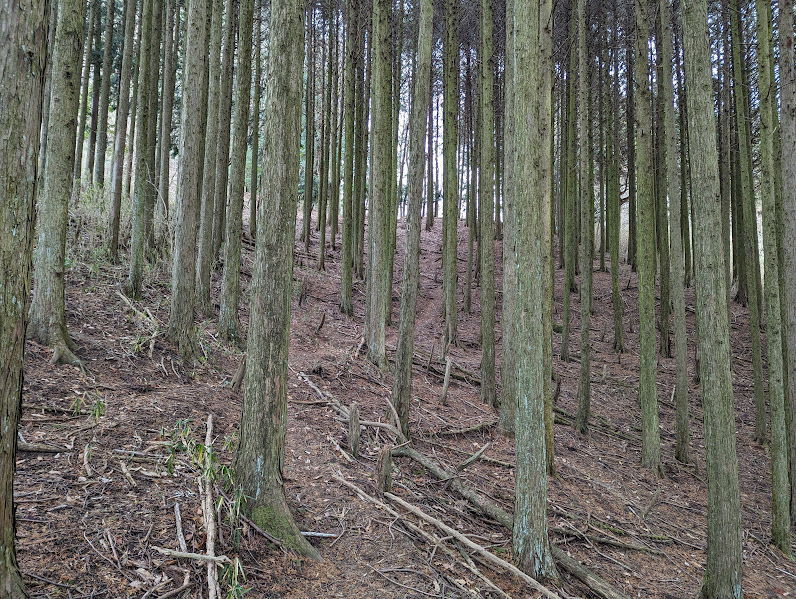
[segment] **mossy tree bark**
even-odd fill
[[[219,318],[219,332],[225,340],[238,340],[238,310],[240,290],[241,239],[250,100],[252,67],[251,61],[252,51],[252,38],[254,11],[254,0],[239,0],[238,63],[236,73],[235,106],[231,162],[229,211],[227,220],[226,243],[224,249],[224,264],[221,288]]]
[[[545,90],[540,89],[541,73],[553,66],[546,61],[552,56],[540,51],[540,39],[549,36],[551,1],[515,3],[513,25],[514,46],[515,140],[514,146],[515,176],[515,324],[517,405],[515,411],[516,474],[513,549],[519,567],[538,580],[555,580],[557,575],[551,554],[547,530],[546,505],[547,501],[543,377],[548,376],[543,367],[544,326],[542,313],[538,309],[543,301],[544,281],[542,242],[541,203],[549,200],[550,187],[535,165],[543,164],[542,155],[547,152],[543,134],[543,121],[550,117],[543,112]]]
[[[235,480],[247,498],[246,509],[257,524],[281,539],[284,545],[304,555],[319,559],[319,554],[302,536],[288,509],[282,481],[287,414],[288,353],[292,289],[293,253],[296,213],[296,192],[299,180],[305,3],[301,0],[271,0],[271,31],[265,104],[269,117],[265,122],[262,170],[263,182],[252,284],[251,306],[240,442],[234,461]],[[282,218],[268,218],[278,213]]]
[[[688,121],[691,155],[694,225],[700,229],[694,237],[696,306],[699,333],[700,371],[708,480],[708,525],[707,564],[701,594],[705,599],[722,598],[741,599],[742,549],[738,472],[727,309],[725,268],[722,250],[721,209],[719,198],[718,157],[715,133],[710,54],[707,24],[707,0],[684,0],[682,7],[684,62],[688,97]]]
[[[0,47],[0,327],[0,438],[0,599],[22,599],[28,597],[17,564],[15,549],[15,510],[13,498],[13,482],[16,463],[17,430],[22,406],[23,364],[31,278],[31,258],[42,102],[48,38],[47,3],[43,0],[0,4],[0,29],[3,33],[3,43]],[[82,9],[78,2],[73,14],[64,15],[73,22],[64,25],[76,35],[76,41],[70,41],[71,47],[80,46],[79,34]],[[76,107],[76,99],[71,102],[73,136]],[[52,69],[53,84],[65,74]],[[70,67],[73,76],[80,72],[76,59]],[[68,152],[74,152],[75,143],[72,136]],[[69,170],[63,169],[71,180],[71,164]]]
[[[458,344],[457,323],[457,275],[458,207],[457,164],[456,156],[458,147],[457,134],[459,103],[459,70],[458,66],[459,50],[457,29],[458,17],[456,0],[445,0],[445,35],[443,45],[443,183],[444,202],[443,207],[443,294],[445,327],[444,328],[444,345]]]
[[[494,270],[495,266],[494,245],[495,228],[494,221],[495,190],[494,163],[495,159],[494,76],[494,65],[493,16],[491,0],[481,0],[481,41],[482,65],[479,71],[480,90],[479,99],[481,107],[481,121],[479,133],[481,140],[480,180],[479,185],[479,241],[481,261],[481,386],[480,393],[482,402],[496,409],[499,405],[499,398],[496,391],[495,372],[495,293]]]
[[[194,320],[196,245],[200,178],[203,150],[204,123],[201,106],[202,98],[201,89],[207,66],[207,39],[206,22],[209,0],[192,0],[188,5],[184,80],[188,86],[184,91],[181,119],[179,179],[177,189],[174,252],[172,264],[172,292],[168,334],[169,338],[177,344],[180,354],[186,357],[192,357],[195,350]]]
[[[649,36],[647,0],[635,0],[635,16],[636,32],[634,66],[635,102],[636,158],[638,194],[637,251],[639,290],[640,348],[640,383],[639,394],[642,424],[642,465],[662,475],[658,404],[656,382],[657,361],[655,315],[655,206],[653,184],[653,158],[651,106],[650,97],[648,49]]]
[[[68,204],[73,191],[73,171],[75,159],[75,129],[78,109],[81,35],[83,18],[83,2],[76,0],[61,0],[54,51],[51,86],[50,127],[42,189],[38,196],[36,238],[36,246],[33,254],[34,286],[27,336],[53,349],[52,362],[80,364],[73,351],[75,347],[67,332],[65,312],[65,252],[68,218]]]
[[[218,112],[220,93],[221,45],[223,27],[224,3],[220,0],[207,0],[210,13],[210,30],[208,64],[208,95],[206,125],[206,140],[204,148],[201,189],[198,247],[196,270],[196,302],[200,310],[206,315],[212,314],[211,297],[212,269],[214,256],[213,251],[213,230],[216,175],[216,157],[218,149],[218,129],[219,123]],[[230,8],[228,12],[228,20],[232,17]]]
[[[125,0],[124,9],[124,37],[118,102],[117,109],[117,124],[114,134],[114,146],[111,171],[110,208],[107,239],[107,244],[110,258],[112,262],[116,262],[118,258],[119,233],[125,151],[127,140],[127,128],[130,109],[130,91],[132,76],[133,43],[135,35],[135,26],[137,7],[137,0]]]
[[[420,238],[422,220],[423,184],[425,160],[426,118],[430,95],[427,83],[430,74],[433,25],[433,0],[422,0],[420,7],[416,65],[412,82],[412,97],[409,139],[410,146],[409,185],[409,199],[402,285],[401,305],[393,389],[393,401],[404,436],[409,437],[409,415],[412,387],[412,371],[416,309],[419,272]]]
[[[587,147],[587,137],[590,126],[591,113],[588,98],[588,66],[586,36],[586,30],[588,26],[585,8],[585,0],[577,0],[577,38],[578,70],[580,74],[578,81],[578,92],[580,108],[578,126],[579,158],[578,162],[580,183],[578,187],[580,195],[580,231],[581,235],[580,254],[580,270],[581,274],[580,295],[580,330],[581,334],[580,369],[577,412],[574,424],[575,428],[583,433],[587,433],[590,410],[591,389],[590,384],[590,337],[589,333],[591,310],[592,280],[592,254],[591,231],[593,231],[593,173],[589,167],[589,153]]]
[[[763,233],[765,286],[766,337],[768,350],[769,395],[771,440],[772,506],[772,541],[784,554],[791,556],[790,518],[787,439],[784,409],[784,378],[779,277],[780,267],[777,244],[777,230],[779,220],[776,213],[776,179],[774,137],[776,132],[771,108],[776,104],[776,83],[771,76],[772,42],[768,20],[769,11],[764,0],[756,0],[758,44],[758,78],[760,93],[761,190],[763,214]]]

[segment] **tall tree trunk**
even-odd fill
[[[322,79],[322,103],[321,152],[318,223],[319,233],[319,242],[317,268],[321,271],[325,270],[326,235],[327,227],[327,212],[330,192],[329,181],[331,150],[331,144],[332,82],[334,67],[333,63],[334,27],[331,4],[327,8],[328,31],[327,42],[324,52],[326,56],[326,63],[322,65],[326,73],[325,79]]]
[[[201,188],[199,234],[196,270],[196,292],[198,308],[207,316],[212,312],[211,297],[212,272],[214,255],[213,250],[213,232],[216,179],[216,158],[219,145],[218,138],[219,119],[218,114],[220,95],[221,44],[224,18],[224,3],[220,0],[207,0],[211,16],[208,64],[208,98],[206,118],[206,141],[204,147]],[[227,10],[228,22],[232,19],[231,8]]]
[[[133,202],[130,260],[127,288],[131,296],[137,300],[141,298],[142,278],[145,259],[146,239],[146,206],[149,182],[147,165],[149,141],[148,137],[149,107],[150,65],[152,57],[151,46],[153,25],[152,20],[153,4],[154,0],[143,0],[140,54],[139,79],[137,103],[136,126],[137,130],[135,156],[135,180]]]
[[[689,463],[689,442],[690,426],[687,363],[687,347],[684,290],[684,268],[680,222],[680,180],[678,165],[677,131],[675,131],[672,60],[673,56],[671,22],[669,0],[659,0],[662,75],[659,85],[660,103],[663,121],[662,133],[665,137],[665,145],[663,149],[665,160],[660,166],[663,170],[661,178],[664,185],[661,191],[663,202],[668,197],[668,212],[671,246],[670,276],[674,313],[675,342],[674,353],[676,368],[675,392],[676,428],[675,458],[682,463]]]
[[[216,155],[213,221],[213,239],[211,263],[218,257],[221,245],[224,240],[228,197],[228,192],[231,129],[231,113],[233,86],[233,74],[235,46],[235,35],[237,25],[235,15],[239,0],[234,0],[227,4],[228,12],[228,17],[224,27],[224,36],[222,48],[221,76],[218,121],[218,147]]]
[[[180,144],[175,226],[174,253],[172,264],[172,292],[168,336],[178,347],[180,354],[186,357],[192,356],[195,350],[195,329],[194,320],[196,245],[200,178],[204,149],[201,139],[204,133],[201,104],[202,98],[201,88],[204,84],[207,56],[207,30],[206,23],[209,0],[190,0],[186,20],[186,41],[184,81],[188,85],[183,90],[180,135]]]
[[[769,35],[768,8],[763,0],[756,0],[758,44],[758,81],[760,92],[761,191],[763,214],[763,232],[765,285],[766,338],[768,346],[769,396],[771,428],[772,512],[772,542],[786,555],[791,556],[790,516],[788,470],[788,455],[784,408],[784,376],[780,305],[779,270],[780,266],[777,248],[776,179],[774,146],[775,124],[772,117],[772,105],[776,105],[776,83],[771,76],[770,67],[772,59],[771,40]]]
[[[127,174],[124,176],[124,182],[123,195],[127,197],[131,196],[134,149],[135,149],[135,132],[137,116],[138,94],[140,68],[141,56],[140,52],[141,44],[141,27],[143,23],[143,10],[145,1],[141,0],[140,7],[137,11],[138,18],[137,21],[137,35],[135,36],[134,47],[132,55],[133,64],[132,85],[130,104],[130,119],[128,141],[128,145],[123,172]]]
[[[341,266],[340,312],[349,316],[353,316],[352,295],[352,277],[354,246],[353,232],[354,228],[353,202],[355,197],[354,190],[354,166],[356,150],[355,143],[354,127],[356,94],[355,89],[355,67],[357,60],[357,53],[359,49],[357,27],[359,4],[358,0],[346,0],[346,11],[348,20],[346,24],[346,48],[348,54],[345,67],[345,119],[344,143],[345,147],[343,177],[344,194],[343,199]]]
[[[444,330],[444,345],[458,344],[457,323],[457,250],[458,210],[456,161],[457,145],[457,126],[459,107],[459,75],[458,62],[459,50],[457,29],[458,17],[457,3],[453,0],[445,0],[445,34],[443,46],[443,92],[444,96],[443,161],[444,175],[443,184],[444,204],[443,227],[443,296],[445,325]]]
[[[16,461],[17,430],[22,406],[24,350],[30,291],[31,256],[37,176],[43,88],[47,61],[47,2],[40,0],[25,3],[7,2],[0,5],[0,29],[3,33],[3,42],[0,46],[0,137],[3,141],[0,154],[0,257],[0,381],[0,488],[0,599],[25,599],[27,595],[17,564],[15,548],[15,512],[13,486]],[[72,39],[68,40],[73,56],[68,70],[76,82],[79,71],[78,57],[83,4],[61,0],[70,11],[63,16],[71,21],[59,24]],[[73,81],[69,95],[71,130],[53,131],[55,143],[60,143],[68,154],[73,156],[77,89]],[[53,91],[61,90],[52,105],[55,109],[62,96],[64,72],[52,69]],[[63,179],[71,183],[71,164],[62,164]],[[64,45],[55,42],[63,59]]]
[[[637,151],[635,140],[636,136],[636,101],[635,96],[636,92],[633,80],[635,69],[635,51],[633,45],[633,36],[635,32],[635,26],[634,19],[628,19],[627,46],[626,50],[627,64],[626,72],[627,76],[626,112],[627,148],[628,206],[628,232],[627,261],[631,266],[632,271],[637,271],[637,165],[636,161]]]
[[[62,0],[58,18],[52,70],[50,131],[41,194],[37,192],[36,245],[33,255],[34,285],[27,336],[53,349],[52,363],[62,362],[76,364],[80,363],[74,353],[75,347],[67,332],[65,312],[65,253],[68,213],[68,203],[73,191],[74,178],[76,117],[78,111],[81,33],[83,20],[83,2],[79,0]],[[16,301],[26,303],[26,295]]]
[[[428,78],[430,73],[433,26],[433,0],[422,0],[420,7],[416,65],[412,82],[412,94],[410,132],[409,203],[407,223],[402,285],[401,305],[392,400],[398,414],[402,433],[409,438],[409,414],[412,386],[412,370],[416,308],[419,274],[420,234],[422,221],[423,183],[425,157],[426,119],[429,96]]]
[[[91,54],[93,72],[92,97],[90,119],[89,143],[87,151],[87,160],[86,177],[87,185],[90,186],[93,180],[97,134],[99,101],[100,91],[104,74],[101,73],[101,69],[102,58],[100,52],[101,30],[101,4],[100,0],[93,0],[96,4],[94,9],[95,13],[93,36],[93,50]],[[79,172],[77,176],[83,176]]]
[[[783,157],[793,157],[796,153],[796,97],[794,69],[794,40],[793,29],[794,5],[792,1],[783,0],[780,4],[779,14],[780,50],[779,61],[781,89],[781,140]],[[787,369],[789,382],[788,395],[785,399],[786,416],[789,410],[791,415],[788,445],[789,449],[791,496],[791,522],[796,521],[796,419],[792,418],[796,415],[796,303],[788,300],[785,304],[786,311],[785,330],[787,335],[788,355]],[[796,163],[791,159],[783,159],[782,163],[783,205],[783,237],[789,240],[796,238]],[[785,297],[792,298],[796,297],[796,249],[791,242],[784,245],[784,256],[783,271],[785,282]]]
[[[547,146],[543,141],[548,115],[543,113],[545,90],[540,89],[544,71],[553,67],[548,62],[551,56],[540,52],[540,38],[550,35],[551,1],[541,2],[517,2],[514,8],[514,32],[515,154],[515,269],[516,277],[515,302],[515,330],[517,377],[517,402],[515,431],[517,457],[513,538],[514,555],[519,567],[538,580],[556,580],[557,576],[550,549],[546,516],[547,500],[543,381],[545,376],[543,355],[544,335],[543,318],[539,318],[539,307],[543,301],[543,257],[539,241],[543,229],[541,219],[543,213],[538,198],[545,198],[550,189],[536,165],[546,165],[541,155],[547,152]]]
[[[219,322],[219,332],[224,339],[233,340],[238,338],[238,309],[240,290],[241,240],[244,192],[252,68],[252,38],[254,11],[254,0],[239,0],[238,62],[236,76],[235,104],[231,164],[229,211],[227,221],[226,241],[220,299]]]
[[[646,0],[635,0],[635,13],[636,35],[634,65],[636,130],[638,201],[637,259],[638,263],[640,338],[640,379],[639,396],[641,408],[642,432],[642,464],[662,476],[660,439],[656,377],[657,364],[655,314],[655,206],[653,192],[653,162],[652,127],[649,77],[648,44],[648,5]]]
[[[175,20],[179,26],[179,9],[176,0],[168,0],[166,7],[166,34],[164,46],[162,106],[160,124],[160,153],[157,201],[156,210],[156,220],[163,219],[163,231],[158,234],[158,244],[163,243],[163,239],[170,229],[168,225],[169,213],[171,138],[173,120],[172,116],[177,64],[176,58],[177,54],[176,41],[178,37],[174,32]]]
[[[580,107],[578,126],[579,166],[580,223],[581,227],[580,262],[581,279],[580,292],[580,330],[581,334],[580,369],[577,412],[574,424],[575,428],[583,433],[587,432],[590,409],[591,388],[590,383],[591,372],[590,365],[590,338],[589,333],[591,310],[592,280],[592,247],[591,238],[593,210],[593,174],[589,167],[589,151],[587,147],[587,139],[591,115],[588,93],[588,65],[590,58],[587,59],[586,29],[588,25],[585,8],[585,0],[577,0],[577,45],[579,78],[578,83],[578,92]]]
[[[104,187],[105,177],[105,163],[108,141],[108,109],[111,79],[113,37],[114,15],[115,0],[106,0],[106,6],[104,46],[102,65],[102,81],[100,93],[96,151],[94,178],[94,185],[98,188]]]
[[[163,2],[160,0],[153,3],[151,53],[149,69],[149,105],[147,127],[147,145],[146,168],[148,182],[145,209],[145,226],[146,246],[147,250],[155,250],[154,223],[154,213],[156,197],[158,189],[158,164],[156,160],[158,131],[158,108],[160,69],[160,52],[162,37],[162,20]]]
[[[271,28],[265,103],[270,117],[265,121],[262,196],[252,284],[251,307],[240,443],[233,462],[237,483],[248,498],[247,507],[255,523],[281,539],[284,545],[304,555],[318,559],[318,552],[303,538],[287,507],[282,480],[287,415],[288,353],[297,190],[299,177],[305,4],[302,0],[271,0]],[[268,218],[276,213],[283,217]]]
[[[434,84],[432,67],[430,79],[430,99],[428,111],[428,146],[427,150],[428,158],[428,168],[426,188],[426,223],[425,227],[426,231],[432,231],[434,220],[435,189],[434,164],[435,163],[433,126],[434,120],[434,109],[433,92]],[[432,65],[433,67],[433,54],[432,56]]]
[[[373,91],[372,190],[369,214],[368,259],[370,264],[368,285],[369,293],[365,299],[369,304],[370,321],[366,322],[368,359],[380,368],[387,368],[385,349],[386,295],[390,293],[388,286],[389,278],[387,270],[389,259],[388,226],[387,222],[391,188],[390,181],[392,150],[392,112],[391,103],[392,39],[390,23],[390,0],[375,0],[373,10]]]
[[[701,227],[695,237],[695,273],[701,387],[704,413],[706,457],[708,476],[708,526],[707,565],[700,595],[706,599],[718,597],[741,599],[742,548],[737,456],[735,445],[735,428],[724,263],[722,251],[718,172],[718,159],[715,135],[710,54],[707,25],[707,0],[684,0],[682,7],[684,60],[688,97],[688,120],[693,174],[692,187],[695,226]]]
[[[48,18],[47,43],[44,81],[43,100],[43,105],[41,110],[42,126],[41,124],[40,145],[38,155],[38,176],[41,177],[44,171],[47,141],[49,126],[49,116],[51,96],[52,62],[53,62],[54,44],[57,29],[58,7],[58,0],[52,0],[47,7]],[[40,181],[37,185],[41,185]]]
[[[312,229],[311,220],[314,191],[314,166],[315,108],[315,70],[314,29],[314,7],[310,6],[308,15],[307,24],[308,31],[307,38],[307,85],[305,91],[305,152],[304,185],[303,224],[302,238],[305,244],[305,253],[309,256]]]
[[[257,220],[258,168],[259,163],[260,115],[262,79],[261,55],[263,10],[262,0],[257,0],[254,28],[254,74],[252,108],[251,151],[250,181],[249,220],[249,233],[252,240],[256,239]]]
[[[566,192],[563,196],[563,227],[564,243],[563,247],[564,259],[564,288],[563,325],[560,355],[562,361],[566,362],[570,361],[569,350],[569,341],[571,321],[571,293],[578,290],[575,280],[578,243],[578,235],[576,219],[577,206],[576,147],[576,105],[577,89],[575,85],[577,57],[577,44],[574,38],[576,27],[576,11],[571,12],[569,34],[571,41],[569,60],[569,69],[567,77],[567,161],[564,175],[567,179]],[[586,77],[585,72],[581,76]],[[584,105],[581,109],[586,110]]]
[[[618,26],[614,25],[613,46],[613,84],[611,113],[609,117],[611,124],[611,132],[608,138],[609,148],[607,152],[610,162],[608,200],[608,229],[609,235],[608,244],[610,251],[612,291],[613,326],[614,333],[613,340],[613,347],[616,352],[621,354],[625,351],[623,321],[623,305],[619,285],[619,273],[620,267],[619,246],[621,223],[620,172],[621,151],[619,133],[620,90],[619,67],[619,39]],[[614,23],[618,22],[617,0],[613,0]]]
[[[481,370],[481,402],[496,408],[500,405],[496,390],[495,373],[495,294],[494,271],[495,266],[494,245],[494,221],[495,189],[494,166],[495,155],[494,116],[493,98],[494,94],[494,66],[493,15],[490,0],[481,0],[481,37],[482,67],[480,71],[480,86],[481,124],[479,133],[481,137],[481,161],[479,191],[479,245],[481,249],[481,344],[482,351]]]
[[[514,209],[515,204],[514,147],[515,122],[514,117],[514,90],[516,65],[514,63],[514,40],[513,29],[509,25],[506,29],[506,60],[505,73],[506,83],[504,152],[506,159],[503,200],[503,302],[500,322],[502,328],[500,382],[500,430],[509,435],[514,434],[515,415],[517,404],[517,351],[515,315],[515,290],[517,281],[512,269],[516,263],[515,250]],[[513,23],[515,0],[506,0],[506,23]],[[550,374],[545,370],[544,377]]]
[[[77,134],[73,178],[77,180],[81,179],[83,151],[88,107],[88,93],[92,55],[91,51],[93,40],[94,21],[98,18],[98,1],[92,0],[90,3],[88,21],[85,25],[81,40],[83,69],[81,79],[81,87],[79,98],[80,106],[77,127]],[[76,199],[80,192],[80,184],[73,189]]]
[[[124,37],[119,94],[117,110],[117,126],[115,131],[110,194],[110,209],[107,240],[109,254],[112,262],[116,262],[118,258],[119,233],[123,176],[130,98],[131,75],[137,4],[137,0],[125,0],[124,17]]]

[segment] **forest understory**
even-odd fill
[[[102,260],[84,237],[66,275],[67,324],[86,368],[50,365],[51,350],[28,341],[15,494],[19,563],[31,597],[207,597],[206,564],[161,554],[156,548],[179,549],[178,520],[188,552],[204,552],[206,542],[197,479],[206,470],[199,452],[209,414],[215,421],[213,452],[221,466],[231,464],[243,400],[232,384],[243,353],[219,341],[212,319],[199,323],[202,360],[185,364],[164,336],[169,313],[170,273],[164,263],[151,267],[141,302],[131,302],[120,293],[127,269]],[[236,501],[225,488],[222,467],[216,479],[216,506],[220,524],[215,553],[234,560],[220,571],[225,596],[277,598],[334,597],[538,597],[539,593],[385,497],[381,506],[360,496],[340,477],[375,498],[378,451],[395,443],[384,429],[363,425],[360,455],[354,459],[340,408],[357,401],[362,421],[388,423],[392,379],[368,363],[362,343],[365,284],[354,282],[354,318],[339,314],[340,250],[328,251],[325,272],[316,270],[317,235],[314,231],[310,256],[296,243],[291,330],[288,418],[284,474],[288,502],[302,531],[306,531],[325,561],[302,560],[270,543],[245,517],[236,517]],[[686,290],[691,419],[691,465],[674,460],[674,359],[659,358],[657,381],[665,479],[640,466],[638,277],[623,263],[620,270],[627,352],[618,356],[612,346],[611,277],[594,263],[594,313],[592,317],[592,418],[588,436],[572,429],[579,372],[578,295],[574,294],[570,363],[558,360],[561,332],[554,333],[556,475],[548,482],[548,517],[551,541],[627,596],[657,598],[695,597],[704,574],[707,517],[704,445],[698,384],[694,382],[695,341],[693,288]],[[479,402],[480,322],[478,288],[474,288],[472,314],[462,312],[468,234],[464,221],[459,226],[459,344],[448,351],[452,366],[447,399],[443,405],[441,218],[431,232],[423,231],[411,411],[412,447],[452,474],[442,481],[409,457],[395,457],[392,493],[453,528],[502,559],[511,560],[511,531],[480,513],[456,491],[452,478],[477,489],[481,496],[511,512],[514,494],[514,442],[497,431],[497,412]],[[746,309],[732,302],[731,339],[743,529],[744,597],[753,598],[796,596],[796,566],[771,545],[770,466],[766,447],[753,442],[754,420],[750,334]],[[399,221],[392,324],[387,329],[388,358],[393,356],[396,344],[404,226]],[[243,243],[241,321],[246,330],[253,244]],[[561,569],[560,597],[590,597],[590,589]],[[557,268],[553,323],[561,324],[563,272]],[[501,290],[501,242],[496,243],[496,289]],[[214,274],[213,298],[219,293],[220,273]],[[69,237],[92,235],[73,227]],[[496,356],[500,357],[501,335],[498,321]]]

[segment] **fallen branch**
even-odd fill
[[[183,552],[187,552],[187,544],[184,535],[182,527],[182,522],[179,504],[178,502],[175,502],[174,508],[175,514],[176,530],[178,543],[181,551]]]
[[[562,599],[559,595],[526,574],[512,564],[498,557],[449,526],[396,496],[390,493],[385,493],[385,497],[397,503],[423,520],[435,526],[467,547],[480,555],[492,563],[510,572],[525,582],[534,589],[550,599]]]
[[[513,530],[513,516],[494,502],[481,496],[476,490],[462,482],[426,456],[410,447],[402,447],[395,450],[394,455],[409,457],[421,464],[437,479],[449,481],[449,487],[458,493],[472,504],[478,511],[500,523],[509,530]],[[551,552],[556,563],[589,587],[600,599],[627,599],[627,596],[590,571],[558,547],[551,545]]]
[[[17,450],[25,452],[48,453],[59,453],[68,452],[69,449],[54,446],[46,444],[34,443],[30,443],[19,441],[17,443]]]
[[[465,434],[472,432],[476,432],[483,429],[492,427],[497,424],[497,420],[491,421],[483,422],[473,426],[460,429],[456,429],[441,431],[434,433],[437,436],[447,436]]]
[[[480,458],[485,451],[489,447],[490,443],[486,443],[486,444],[471,456],[456,466],[456,472],[460,472],[464,470],[468,466]]]
[[[440,544],[445,540],[436,537],[426,530],[405,519],[401,514],[388,505],[368,494],[358,486],[344,478],[339,473],[333,475],[333,478],[353,491],[362,499],[371,503],[385,511],[393,517],[401,520],[409,529],[422,537],[434,547],[429,560],[430,562],[438,546],[452,559],[463,566],[486,584],[493,591],[505,599],[511,599],[508,595],[498,587],[476,567],[465,553],[467,557],[467,561],[461,561],[459,555],[451,549]]]
[[[213,437],[213,419],[212,414],[208,416],[204,456],[204,467],[205,473],[199,481],[200,490],[203,492],[201,497],[206,535],[206,556],[208,560],[207,568],[208,582],[208,599],[219,599],[222,595],[218,581],[217,566],[219,562],[215,558],[216,527],[213,496],[213,488],[208,475],[212,468],[211,452]],[[228,558],[224,559],[229,562]]]
[[[152,545],[151,548],[161,554],[180,559],[188,559],[203,562],[207,562],[211,564],[224,564],[231,563],[231,560],[227,557],[223,555],[219,556],[177,551],[157,546]]]

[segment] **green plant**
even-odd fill
[[[227,587],[227,591],[226,595],[227,599],[241,599],[251,588],[245,588],[242,583],[246,581],[245,573],[239,559],[235,557],[232,563],[225,567],[222,576],[222,580]]]

